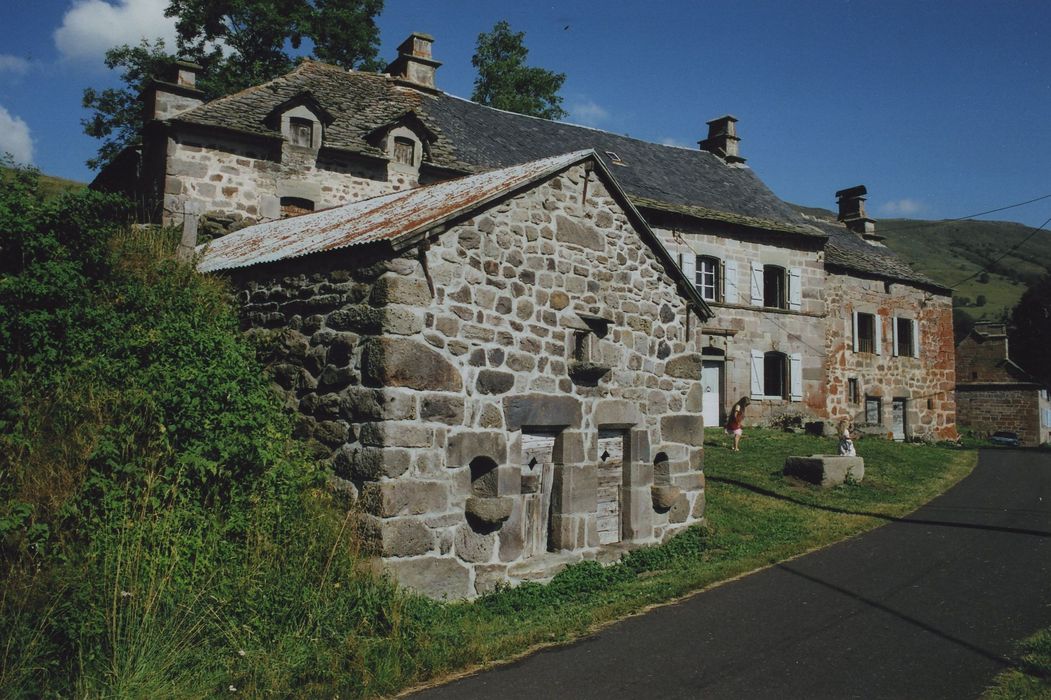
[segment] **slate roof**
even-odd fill
[[[644,219],[632,206],[613,176],[598,160],[593,150],[583,150],[380,196],[308,214],[252,225],[197,247],[199,272],[211,272],[246,267],[377,242],[387,242],[396,250],[404,248],[434,228],[473,211],[498,198],[512,193],[589,159],[612,193],[626,205],[628,214],[640,236],[659,258],[668,274],[704,319],[713,314],[693,284],[688,281]]]
[[[841,225],[828,222],[817,222],[818,226],[829,235],[825,247],[825,266],[835,266],[848,270],[889,280],[921,285],[945,294],[951,294],[950,289],[915,271],[906,262],[890,249],[881,245],[874,245],[864,240],[860,236]]]
[[[442,93],[428,94],[399,85],[388,75],[356,72],[313,61],[304,61],[294,71],[268,82],[210,102],[175,117],[173,121],[280,140],[279,125],[271,117],[276,106],[307,93],[335,119],[326,126],[323,147],[380,158],[387,157],[365,137],[412,112],[436,137],[429,145],[429,164],[464,173],[480,172],[581,150],[594,150],[636,206],[790,234],[828,238],[825,262],[850,270],[946,290],[913,270],[889,249],[872,246],[839,225],[816,221],[803,215],[775,195],[749,168],[728,165],[716,156],[705,151],[656,144],[595,129],[505,112]],[[619,163],[610,158],[607,151],[617,154]]]
[[[804,235],[820,235],[793,209],[771,192],[749,168],[728,165],[709,152],[655,144],[586,127],[535,118],[494,109],[442,93],[431,95],[398,85],[389,75],[354,72],[314,61],[305,61],[292,72],[261,85],[207,103],[170,120],[279,139],[279,126],[268,118],[276,106],[307,92],[336,119],[326,128],[323,146],[383,158],[384,154],[365,139],[368,134],[412,111],[438,138],[429,146],[431,164],[465,172],[505,167],[578,150],[593,149],[616,174],[619,184],[638,205],[659,208],[693,207],[692,215]],[[615,164],[605,152],[617,153],[623,165]]]

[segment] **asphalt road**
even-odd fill
[[[999,449],[982,453],[976,470],[954,488],[910,516],[853,539],[622,622],[571,645],[542,652],[501,667],[411,696],[418,699],[527,698],[976,698],[998,672],[1012,664],[1013,642],[1051,624],[1051,453]]]

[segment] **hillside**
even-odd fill
[[[39,191],[45,199],[49,199],[68,191],[73,191],[78,190],[87,186],[85,183],[52,176],[40,173],[39,176]],[[10,171],[10,167],[0,166],[0,176],[5,175]]]
[[[916,270],[953,289],[954,306],[975,320],[998,320],[1009,314],[1027,287],[1051,270],[1051,232],[1040,232],[1001,260],[996,260],[1032,233],[1032,227],[1017,223],[1000,221],[937,221],[902,219],[882,219],[877,222],[877,232],[886,237],[886,245],[907,260]],[[799,210],[811,216],[835,220],[835,214],[829,210],[798,206]]]

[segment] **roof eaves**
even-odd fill
[[[742,226],[750,228],[802,236],[810,238],[828,238],[827,234],[814,227],[792,224],[742,215],[708,208],[695,205],[674,204],[650,198],[636,196],[631,198],[635,205],[639,207],[673,213],[704,221],[714,221]]]

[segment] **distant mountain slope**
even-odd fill
[[[998,221],[937,221],[902,219],[879,219],[876,227],[877,233],[886,237],[885,244],[905,259],[914,269],[953,289],[954,306],[975,320],[999,320],[1015,306],[1028,285],[1051,271],[1051,232],[1041,231],[998,262],[993,262],[1031,234],[1034,228],[1019,223]],[[825,209],[796,206],[804,214],[835,221],[835,213]]]
[[[49,199],[60,194],[67,191],[80,189],[86,187],[86,183],[79,182],[40,173],[40,189],[46,199]],[[4,167],[0,167],[0,171],[7,171],[11,169]]]

